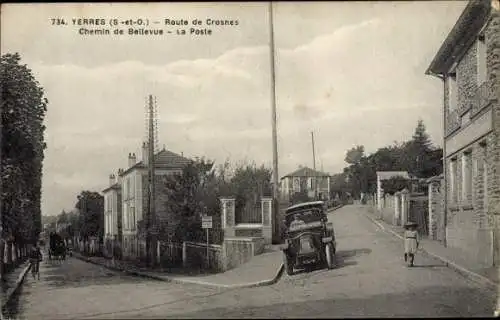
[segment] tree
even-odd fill
[[[203,231],[201,228],[201,216],[205,214],[213,216],[220,216],[220,205],[218,201],[218,194],[216,178],[213,161],[203,159],[199,159],[185,166],[181,174],[174,175],[166,178],[162,182],[162,191],[166,193],[167,198],[164,205],[166,209],[166,214],[172,217],[172,220],[177,222],[175,226],[170,226],[160,219],[159,224],[160,234],[167,238],[162,240],[176,241],[193,240],[203,237]]]
[[[386,194],[394,195],[397,192],[404,190],[402,189],[407,189],[409,190],[411,186],[411,181],[405,178],[396,176],[391,178],[387,180],[382,181],[382,188]]]
[[[360,145],[354,147],[346,152],[345,161],[347,163],[351,165],[354,165],[359,163],[361,159],[364,155],[364,146]]]
[[[1,198],[3,219],[2,224],[4,232],[2,239],[8,238],[19,244],[36,241],[41,230],[41,189],[42,167],[45,145],[43,134],[45,129],[43,122],[47,108],[47,101],[44,97],[44,91],[33,76],[31,70],[25,65],[20,64],[20,55],[16,53],[2,55],[0,63],[1,102],[1,159],[0,182],[2,186]],[[12,261],[12,241],[8,241],[8,261]],[[0,256],[3,256],[3,246],[0,244]]]
[[[406,159],[408,165],[407,170],[413,175],[422,178],[427,178],[441,173],[442,169],[442,159],[441,161],[442,151],[434,146],[430,140],[429,135],[427,134],[425,126],[422,120],[419,120],[415,129],[412,139],[406,143],[404,148]]]
[[[254,206],[259,201],[262,196],[271,196],[271,179],[272,173],[271,169],[267,168],[263,165],[257,167],[255,163],[243,163],[236,167],[236,168],[230,182],[232,194],[236,199],[236,211],[239,212],[244,211],[247,205]]]
[[[104,197],[97,192],[91,191],[82,191],[77,197],[77,201],[74,207],[79,210],[79,224],[80,238],[85,241],[88,241],[90,237],[98,237],[100,240],[104,234]]]

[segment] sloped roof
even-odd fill
[[[162,169],[181,169],[185,166],[193,161],[189,159],[168,150],[164,149],[155,154],[155,168]],[[120,174],[121,177],[134,169],[146,168],[147,164],[144,164],[142,160]]]
[[[105,193],[113,189],[120,190],[121,188],[119,184],[117,183],[114,184],[108,187],[103,190],[102,189],[102,193]]]
[[[402,177],[406,179],[412,179],[407,171],[377,171],[376,173],[378,177],[382,180],[387,180],[396,177]]]
[[[487,21],[491,11],[491,0],[472,0],[467,5],[454,26],[442,44],[439,50],[426,71],[426,74],[438,75],[443,74],[451,67],[454,62],[459,61],[469,46],[475,39],[481,29]]]
[[[306,167],[302,167],[297,170],[282,177],[281,179],[288,177],[323,177],[330,176],[330,174],[318,171],[316,171],[310,168]]]

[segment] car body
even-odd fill
[[[326,204],[322,201],[314,201],[297,204],[286,209],[283,224],[285,229],[284,236],[284,243],[282,246],[285,270],[289,275],[293,274],[295,269],[298,269],[313,265],[324,264],[330,269],[334,268],[335,264],[336,242],[334,229],[332,223],[328,221]]]

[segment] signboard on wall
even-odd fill
[[[202,216],[202,228],[205,229],[211,229],[212,227],[212,216]]]

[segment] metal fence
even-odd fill
[[[262,205],[260,201],[259,201],[255,203],[247,203],[244,208],[240,209],[241,210],[236,210],[235,215],[235,222],[236,224],[243,223],[262,223]]]
[[[182,266],[182,252],[183,248],[182,243],[168,242],[160,242],[160,264],[165,267],[170,266],[176,266],[174,267]]]

